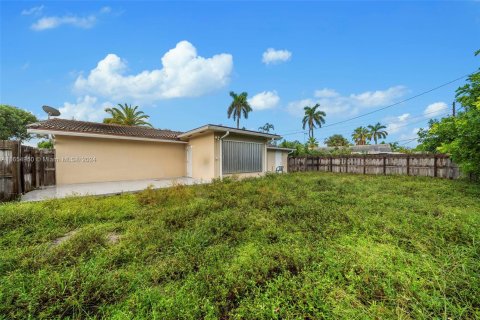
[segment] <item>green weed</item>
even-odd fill
[[[151,188],[137,194],[106,197],[78,197],[34,203],[13,203],[0,206],[0,319],[31,318],[200,319],[322,319],[472,319],[480,317],[480,185],[462,181],[393,176],[338,175],[327,173],[297,173],[242,180],[232,178],[206,185],[186,186],[176,185],[168,189],[155,190]]]

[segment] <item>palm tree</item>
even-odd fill
[[[303,127],[304,130],[308,125],[309,134],[309,138],[315,137],[314,136],[314,129],[318,127],[319,128],[325,123],[325,119],[326,113],[323,111],[317,110],[320,106],[320,104],[316,103],[313,107],[305,106],[304,109],[305,115],[302,121]]]
[[[371,138],[373,138],[375,142],[376,145],[377,143],[378,138],[384,139],[387,137],[388,133],[387,131],[381,129],[386,129],[386,126],[381,124],[378,121],[377,124],[373,125],[368,125],[368,127],[370,134]]]
[[[314,137],[310,137],[307,142],[307,146],[309,150],[313,150],[316,147],[318,147],[318,142]]]
[[[367,140],[370,139],[370,133],[368,129],[362,126],[360,126],[355,129],[352,135],[352,137],[356,145],[365,145]]]
[[[349,146],[350,144],[348,140],[340,134],[335,134],[331,136],[324,140],[324,143],[329,147],[334,147]]]
[[[274,125],[267,122],[268,123],[264,123],[266,124],[258,128],[258,130],[266,133],[269,133],[271,129],[273,132],[274,128]]]
[[[137,106],[133,107],[125,103],[124,105],[118,103],[118,107],[107,108],[104,110],[112,116],[109,118],[105,118],[102,122],[109,124],[118,124],[132,126],[146,126],[153,127],[150,123],[145,120],[150,117],[142,111],[136,110],[140,107]]]
[[[239,128],[239,122],[242,115],[246,120],[248,117],[248,113],[252,111],[252,109],[248,102],[247,98],[248,94],[245,92],[243,92],[239,95],[232,91],[229,93],[233,100],[228,108],[227,113],[229,119],[233,114],[233,119],[236,120],[237,124],[237,128]]]

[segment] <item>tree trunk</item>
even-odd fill
[[[237,116],[237,129],[239,129],[239,122],[240,118],[241,117]]]

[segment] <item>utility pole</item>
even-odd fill
[[[452,116],[455,117],[456,115],[455,104],[455,100],[452,104]]]

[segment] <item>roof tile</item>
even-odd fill
[[[140,126],[130,126],[114,124],[109,124],[81,121],[71,120],[56,118],[38,122],[28,125],[28,128],[32,129],[47,130],[81,133],[88,133],[95,134],[132,137],[136,137],[163,140],[179,140],[178,135],[182,133],[178,131],[156,129]]]

